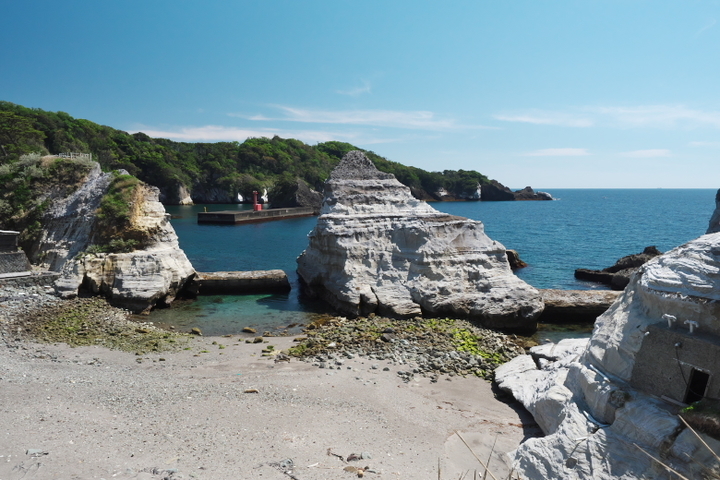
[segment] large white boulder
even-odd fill
[[[409,189],[396,180],[393,175],[380,172],[362,152],[354,151],[346,155],[325,184],[325,198],[317,225],[309,235],[309,246],[298,259],[298,273],[311,292],[321,297],[339,310],[351,315],[375,313],[402,318],[423,314],[459,316],[477,320],[487,327],[534,328],[536,319],[543,310],[543,302],[538,291],[515,276],[510,269],[503,245],[487,237],[481,222],[442,213],[412,196]]]
[[[689,478],[701,478],[704,469],[718,467],[715,457],[702,449],[682,424],[677,414],[688,388],[689,375],[696,370],[717,376],[720,329],[720,233],[705,235],[646,263],[633,278],[621,297],[596,322],[592,336],[585,347],[575,342],[564,345],[535,347],[531,352],[537,359],[539,368],[521,356],[496,370],[496,380],[501,388],[513,394],[534,416],[547,436],[523,442],[510,456],[517,471],[527,479],[559,478],[600,479],[673,478],[662,465],[645,454],[644,450]],[[705,394],[715,399],[719,386],[710,381]]]

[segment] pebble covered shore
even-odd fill
[[[516,337],[477,327],[466,321],[449,319],[429,319],[397,320],[372,316],[367,318],[326,317],[304,327],[305,336],[296,338],[297,345],[283,351],[267,351],[278,360],[288,360],[295,357],[323,369],[342,369],[345,361],[358,356],[372,362],[385,362],[389,365],[407,367],[396,372],[406,382],[418,375],[437,381],[440,375],[473,375],[492,380],[494,369],[499,365],[525,352]],[[78,298],[71,300],[61,300],[53,295],[51,286],[4,286],[0,292],[0,338],[11,349],[21,348],[25,338],[46,343],[63,342],[73,346],[96,345],[133,352],[140,355],[153,351],[177,350],[187,343],[187,335],[161,330],[150,324],[131,320],[129,312],[111,306],[100,298]],[[372,365],[372,369],[381,369],[378,363]],[[390,367],[384,366],[382,370],[389,371]]]
[[[0,291],[0,337],[9,348],[17,349],[22,347],[24,341],[31,340],[46,343],[66,343],[71,346],[100,346],[142,354],[153,351],[165,351],[179,349],[186,341],[186,336],[156,328],[151,323],[134,321],[130,317],[130,312],[110,305],[102,298],[96,297],[62,300],[54,295],[54,289],[50,286],[12,286],[4,285]]]
[[[465,331],[459,323],[444,321],[396,323],[382,318],[350,320],[332,316],[323,323],[306,326],[305,339],[294,343],[292,337],[264,337],[255,345],[254,336],[206,337],[168,332],[137,321],[98,298],[60,300],[47,287],[0,287],[0,431],[13,433],[0,436],[0,478],[66,478],[171,479],[289,478],[274,466],[292,458],[297,478],[321,480],[358,477],[344,469],[349,465],[325,453],[329,448],[344,455],[370,453],[373,458],[351,466],[370,467],[368,477],[437,477],[438,459],[443,463],[444,478],[457,478],[462,471],[479,466],[453,431],[461,431],[484,459],[492,453],[497,470],[505,471],[500,454],[513,448],[528,431],[515,410],[495,400],[489,384],[472,371],[490,366],[494,358],[479,359],[457,349]],[[48,331],[42,325],[56,326],[60,315],[84,313],[66,341],[35,342]],[[150,338],[157,334],[163,343],[139,355],[139,343],[108,344],[112,338]],[[485,340],[502,347],[503,355],[512,355],[517,347],[504,341],[508,338],[494,332]],[[104,325],[106,337],[95,337],[98,325]],[[188,340],[184,345],[166,341],[175,338]],[[442,374],[452,382],[432,382]],[[291,356],[305,350],[300,362]],[[165,347],[178,351],[163,353]]]
[[[525,352],[516,338],[495,331],[479,328],[466,321],[450,319],[424,319],[419,317],[413,320],[394,320],[375,316],[367,318],[348,319],[341,316],[319,325],[311,324],[305,330],[307,337],[298,339],[299,345],[289,350],[290,354],[300,357],[318,367],[330,369],[342,369],[346,358],[363,357],[371,361],[384,361],[395,366],[406,366],[396,373],[408,383],[416,374],[437,381],[440,375],[474,375],[492,381],[495,367]],[[372,364],[373,369],[379,369],[379,364]],[[389,372],[389,365],[382,369]]]

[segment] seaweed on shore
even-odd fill
[[[111,306],[103,298],[93,297],[75,299],[61,302],[25,313],[14,321],[14,325],[18,332],[43,343],[65,343],[73,347],[97,345],[112,349],[143,354],[150,352],[171,351],[180,349],[189,339],[188,335],[161,330],[149,324],[130,320],[128,312]]]
[[[477,327],[465,320],[416,318],[411,320],[396,320],[372,315],[366,318],[347,319],[343,317],[328,317],[307,326],[305,338],[298,339],[299,343],[288,351],[290,355],[306,359],[323,358],[330,356],[350,358],[355,355],[365,356],[371,359],[390,360],[411,366],[413,374],[433,376],[437,374],[473,375],[492,380],[495,368],[524,352],[513,338],[498,332]]]

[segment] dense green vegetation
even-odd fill
[[[92,162],[82,159],[42,159],[39,153],[21,155],[17,161],[0,164],[0,228],[21,231],[20,242],[23,247],[30,245],[37,239],[41,229],[40,219],[49,205],[48,197],[52,194],[63,197],[75,190],[93,166]]]
[[[147,241],[146,232],[136,231],[131,228],[131,222],[132,206],[137,203],[137,194],[140,181],[131,175],[119,174],[116,170],[107,191],[101,200],[97,215],[97,225],[96,229],[99,235],[97,243],[91,246],[87,253],[117,253],[128,252],[140,247]]]
[[[177,202],[178,188],[183,185],[195,198],[219,201],[232,201],[238,192],[248,199],[253,190],[271,189],[276,184],[302,178],[313,188],[320,190],[324,181],[345,153],[358,148],[344,142],[327,142],[312,146],[293,139],[271,138],[251,138],[244,142],[188,143],[152,138],[143,133],[132,134],[86,120],[74,118],[63,112],[49,112],[0,101],[0,164],[16,163],[22,154],[35,152],[56,154],[66,152],[92,153],[105,171],[123,169],[142,180],[161,189],[165,203]],[[370,151],[365,152],[380,170],[394,174],[400,181],[411,188],[416,196],[425,198],[442,188],[459,197],[471,196],[479,183],[487,183],[487,177],[475,171],[458,171],[430,172],[388,160]]]

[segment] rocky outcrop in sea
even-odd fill
[[[639,268],[648,261],[662,254],[655,246],[648,246],[641,253],[629,255],[621,258],[612,266],[601,270],[581,269],[576,269],[574,275],[576,279],[600,283],[608,286],[615,290],[621,290],[625,288],[630,281],[631,276],[637,272]]]
[[[683,478],[670,475],[663,464],[690,478],[706,478],[720,467],[711,449],[720,453],[720,442],[707,435],[703,424],[695,424],[695,430],[710,448],[703,445],[693,431],[686,427],[678,415],[685,405],[720,397],[720,384],[712,380],[720,373],[720,251],[720,232],[705,235],[649,261],[640,268],[618,300],[596,322],[591,340],[566,341],[532,348],[530,355],[521,356],[496,369],[496,379],[500,388],[509,392],[529,410],[547,436],[526,440],[511,456],[517,472],[530,479],[563,478],[592,479]],[[706,417],[717,420],[717,410]]]
[[[513,191],[504,185],[494,180],[490,182],[482,185],[480,199],[483,201],[504,201],[527,200],[554,200],[550,194],[545,192],[535,191],[529,186],[517,191]]]
[[[125,253],[88,253],[88,249],[103,233],[98,223],[97,212],[102,198],[108,190],[113,174],[101,172],[97,164],[91,171],[82,186],[68,197],[54,198],[42,221],[43,229],[40,239],[32,250],[31,260],[42,268],[50,271],[61,272],[61,276],[56,283],[58,294],[64,298],[75,297],[81,288],[105,295],[112,304],[137,312],[145,311],[159,304],[169,304],[195,272],[184,252],[180,249],[177,237],[162,204],[158,201],[159,193],[157,188],[142,183],[138,185],[131,211],[128,229],[144,240],[141,248]]]
[[[411,195],[410,191],[390,174],[380,172],[362,152],[354,151],[346,155],[325,184],[325,195],[322,210],[316,226],[309,235],[309,246],[298,259],[298,272],[309,293],[320,297],[340,311],[353,316],[375,313],[396,318],[411,318],[422,314],[445,315],[472,319],[487,327],[532,329],[544,307],[539,292],[514,275],[509,266],[504,246],[488,237],[481,222],[441,213]]]

